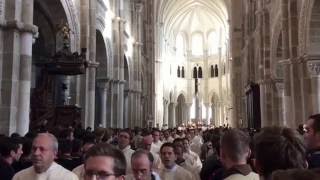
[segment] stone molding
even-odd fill
[[[38,27],[32,24],[28,24],[18,21],[14,20],[12,21],[4,21],[0,22],[0,27],[5,29],[9,29],[10,31],[10,29],[17,30],[21,32],[29,32],[33,34],[33,35],[37,35],[38,31]]]
[[[87,61],[87,67],[90,68],[97,68],[98,67],[100,63],[93,61]]]

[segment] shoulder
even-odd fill
[[[249,174],[245,176],[241,174],[233,174],[225,178],[225,180],[259,180],[259,175],[253,172],[249,173]]]
[[[192,175],[189,171],[182,167],[177,165],[177,173],[182,174],[187,177],[191,177],[192,179]]]
[[[56,171],[53,173],[57,174],[56,173],[61,175],[61,177],[62,175],[64,179],[77,180],[78,180],[78,178],[76,174],[68,170],[60,165],[55,163],[54,166],[55,166],[54,170],[55,169],[54,171]]]
[[[32,178],[29,176],[32,176],[33,168],[33,166],[30,167],[25,169],[24,169],[18,172],[14,175],[13,180],[25,179]]]

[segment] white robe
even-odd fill
[[[30,167],[26,169],[22,170],[15,174],[15,175],[13,178],[13,180],[78,180],[78,178],[75,174],[68,170],[64,168],[60,165],[54,162],[53,162],[46,172],[40,173],[41,174],[36,173],[33,166]]]
[[[131,171],[131,157],[134,152],[134,150],[132,150],[130,145],[129,145],[123,149],[118,148],[123,152],[123,153],[126,159],[127,166],[126,167],[126,174],[130,173]]]
[[[84,180],[85,171],[84,166],[84,164],[82,164],[78,166],[71,171],[75,174],[76,174],[79,180]]]
[[[160,178],[163,180],[194,180],[194,179],[191,173],[180,166],[176,165],[171,169],[168,169],[164,167],[162,167],[159,171]]]

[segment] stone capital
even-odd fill
[[[87,67],[90,68],[97,68],[99,65],[99,63],[94,61],[87,61],[86,64],[87,62]]]
[[[15,20],[11,20],[13,21],[4,21],[0,22],[0,27],[7,29],[13,29],[17,30],[21,32],[29,32],[33,34],[33,35],[37,35],[38,31],[38,27],[32,24],[28,24]]]

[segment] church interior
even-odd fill
[[[161,129],[198,125],[215,127],[224,126],[244,128],[258,128],[275,125],[295,128],[306,121],[309,115],[320,112],[320,69],[320,37],[320,2],[316,0],[24,0],[20,1],[0,0],[0,134],[8,134],[16,132],[22,135],[32,129],[43,125],[53,128],[68,126],[87,128],[108,127],[114,128],[155,127]]]

